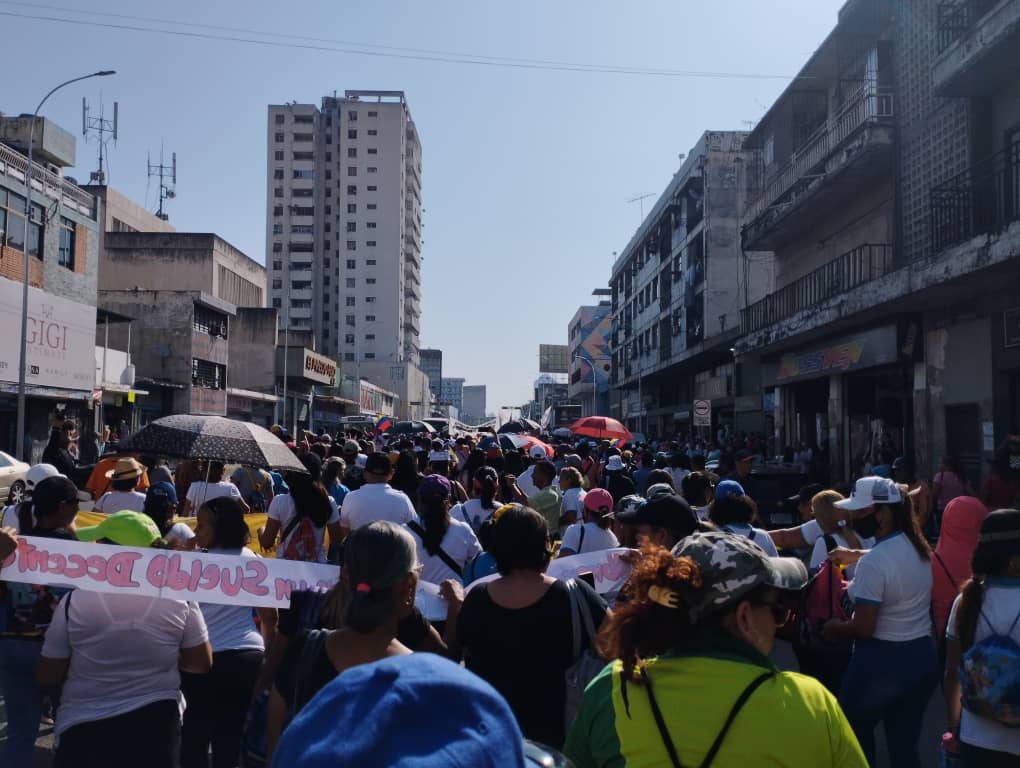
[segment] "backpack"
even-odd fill
[[[1020,618],[1019,613],[1006,632],[1002,633],[996,631],[982,609],[980,615],[992,630],[992,634],[975,643],[962,654],[959,669],[959,676],[962,704],[969,712],[1009,727],[1020,728],[1020,644],[1011,636]]]
[[[579,587],[574,579],[564,582],[568,590],[571,612],[572,636],[572,654],[573,664],[564,672],[565,694],[564,720],[566,731],[569,731],[578,713],[585,688],[605,668],[605,662],[595,654],[592,648],[596,634],[590,607],[583,595],[579,594]]]
[[[847,641],[830,642],[822,639],[822,627],[831,619],[847,620],[852,616],[853,608],[847,592],[848,583],[840,570],[826,559],[817,572],[809,581],[802,592],[795,619],[792,623],[795,634],[791,641],[800,649],[823,653],[846,654],[850,645]],[[826,543],[828,546],[831,536],[826,536]]]
[[[268,507],[266,496],[263,491],[266,485],[266,479],[260,472],[258,476],[259,479],[257,483],[249,468],[243,467],[248,479],[248,483],[252,490],[246,496],[245,501],[250,508],[252,513],[263,513],[267,511]]]
[[[281,559],[309,562],[318,562],[318,544],[315,525],[309,517],[301,514],[295,509],[295,515],[284,530],[281,539],[286,542]]]

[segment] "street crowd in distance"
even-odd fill
[[[924,711],[940,685],[945,699],[944,764],[979,768],[1020,764],[1020,437],[1003,443],[982,489],[973,489],[958,462],[947,456],[929,484],[902,458],[869,467],[865,477],[830,483],[809,455],[767,456],[764,442],[749,435],[684,436],[644,445],[611,419],[587,418],[550,436],[532,423],[502,434],[436,434],[413,422],[337,434],[250,429],[268,455],[286,445],[289,470],[272,461],[245,463],[230,455],[199,459],[168,445],[165,452],[131,450],[150,424],[90,465],[79,465],[69,447],[76,425],[57,423],[43,461],[27,471],[25,498],[4,508],[0,560],[12,563],[21,536],[339,565],[339,579],[331,589],[295,590],[286,609],[192,602],[19,582],[0,570],[0,687],[8,719],[0,764],[8,768],[32,767],[39,728],[53,725],[57,768],[329,766],[858,766],[876,765],[876,728],[882,724],[891,765],[919,767]],[[572,579],[549,576],[552,561],[590,563],[601,554],[624,563],[630,574],[612,589],[582,565]],[[804,469],[790,499],[756,498],[756,478],[796,463]],[[781,671],[770,657],[777,638],[791,644],[801,672]],[[425,616],[416,597],[430,584],[446,614]],[[796,510],[795,524],[777,528],[766,507]]]

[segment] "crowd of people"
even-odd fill
[[[336,564],[340,579],[330,591],[295,591],[286,610],[188,602],[6,582],[0,584],[0,688],[8,715],[2,765],[30,767],[40,724],[54,718],[56,766],[351,766],[571,764],[577,766],[700,765],[875,766],[877,725],[882,724],[892,766],[921,766],[923,713],[940,684],[945,700],[944,756],[970,768],[1020,764],[1020,465],[1020,440],[1009,441],[987,493],[975,496],[960,465],[946,458],[929,487],[902,458],[851,484],[808,483],[788,502],[801,524],[777,530],[761,514],[747,482],[762,445],[679,442],[632,446],[585,438],[530,440],[511,450],[496,436],[463,436],[306,433],[297,439],[275,427],[304,470],[283,472],[216,461],[180,461],[172,468],[157,456],[106,455],[79,488],[63,467],[44,462],[29,469],[25,499],[4,509],[0,562],[27,536]],[[552,560],[612,550],[633,568],[620,590],[600,595],[592,578],[555,579],[547,573]],[[446,616],[426,618],[416,603],[422,585],[434,588],[446,605]],[[801,672],[780,671],[770,656],[777,638],[792,644]],[[80,505],[87,500],[101,516],[95,526],[76,526]],[[810,464],[815,458],[806,447],[793,457]]]

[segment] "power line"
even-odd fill
[[[116,23],[0,10],[0,16],[63,24],[247,44],[396,59],[482,66],[498,68],[689,78],[726,79],[790,80],[790,76],[764,73],[745,73],[658,69],[654,68],[550,61],[539,59],[521,59],[378,45],[300,36],[239,28],[217,26],[118,14],[89,12],[93,15],[142,22],[138,24]],[[0,0],[0,5],[26,6],[87,15],[74,9]],[[195,30],[160,28],[154,24],[168,24],[195,28]],[[257,35],[265,39],[246,37],[240,35]],[[196,31],[201,29],[217,30],[213,32]]]

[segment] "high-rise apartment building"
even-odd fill
[[[420,352],[420,366],[423,373],[428,376],[430,389],[437,400],[442,399],[442,373],[443,355],[442,350],[436,349],[422,349]]]
[[[462,414],[461,419],[470,424],[476,424],[484,421],[486,414],[486,385],[468,385],[463,387],[462,394]]]
[[[465,380],[464,378],[451,377],[441,378],[440,396],[439,401],[441,405],[451,406],[461,413],[463,409],[463,392]]]
[[[309,103],[268,106],[266,263],[271,306],[280,308],[283,327],[313,331],[319,351],[337,358],[345,369],[372,379],[372,373],[418,364],[421,280],[421,146],[403,91],[346,91],[343,96],[324,96],[319,107]]]

